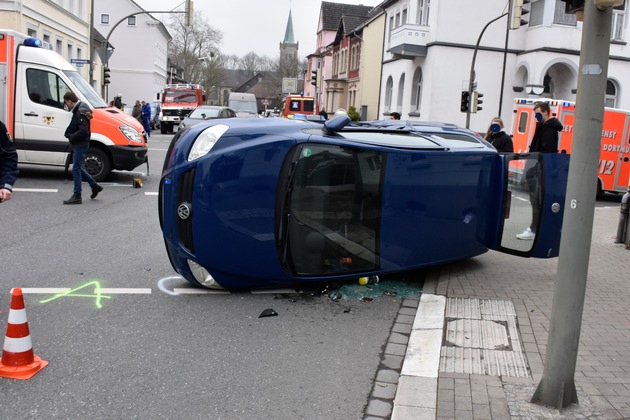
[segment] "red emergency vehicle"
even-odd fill
[[[319,112],[317,105],[313,97],[304,96],[298,95],[288,95],[285,100],[285,105],[282,114],[283,117],[288,118],[293,118],[293,115],[297,114],[310,115],[317,115]]]
[[[605,191],[612,192],[626,192],[629,184],[630,170],[630,111],[612,108],[605,108],[602,133],[601,139],[593,139],[593,141],[601,141],[598,174],[598,195]],[[541,101],[549,104],[553,115],[563,124],[563,131],[559,133],[559,153],[571,153],[574,129],[575,103],[570,101],[550,99],[516,98],[514,106],[514,116],[513,141],[515,153],[527,152],[534,133],[536,123],[533,110],[536,103]]]
[[[168,84],[161,93],[160,129],[162,134],[174,131],[174,126],[179,124],[193,110],[198,106],[204,104],[206,100],[205,91],[201,85],[189,84]]]

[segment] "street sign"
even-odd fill
[[[90,62],[90,60],[88,59],[71,59],[71,63],[76,64],[89,64]]]
[[[271,102],[269,101],[270,100],[264,99],[261,101],[262,105],[267,106],[269,106]]]
[[[286,78],[286,77],[282,79],[282,92],[286,94],[294,93],[297,92],[297,78]]]

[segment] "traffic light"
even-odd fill
[[[475,113],[483,109],[480,105],[484,102],[479,98],[483,98],[483,94],[476,91],[473,92],[472,100],[471,109],[472,107],[471,113]]]
[[[319,73],[319,69],[316,69],[311,71],[312,75],[311,76],[311,85],[318,87]]]
[[[468,91],[462,91],[461,94],[461,102],[460,111],[464,113],[469,111],[469,104],[470,96]]]
[[[103,84],[105,85],[110,83],[110,69],[106,66],[104,67],[103,68]]]
[[[521,17],[529,13],[529,10],[523,8],[525,4],[529,4],[532,0],[510,0],[509,20],[510,24],[510,29],[517,29],[524,25],[529,22]]]
[[[584,10],[584,0],[561,0],[565,2],[565,14],[574,14],[578,12],[580,12]]]

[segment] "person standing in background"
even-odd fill
[[[140,122],[141,122],[142,107],[140,101],[138,100],[136,100],[132,110],[132,116]]]
[[[500,152],[511,153],[514,151],[512,138],[504,131],[504,125],[500,117],[493,118],[489,127],[486,134],[485,138],[496,150]]]
[[[151,108],[150,104],[145,101],[142,101],[141,122],[147,134],[147,137],[150,137],[151,128],[150,126],[151,112]]]

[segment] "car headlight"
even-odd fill
[[[193,161],[207,154],[218,140],[229,128],[228,126],[221,124],[206,128],[196,139],[188,155],[188,161]]]
[[[192,274],[195,278],[202,286],[213,289],[223,289],[223,287],[218,283],[216,281],[205,268],[193,261],[187,258],[187,262]]]
[[[128,126],[120,126],[119,128],[123,135],[131,142],[142,144],[142,138],[140,134],[135,128]]]

